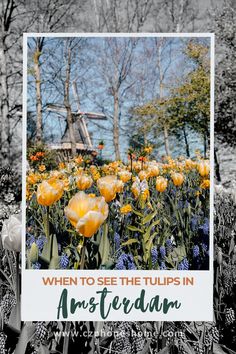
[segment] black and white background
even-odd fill
[[[216,51],[215,60],[216,67],[215,88],[215,183],[214,239],[215,243],[214,323],[160,322],[70,322],[24,323],[20,322],[17,303],[19,296],[16,290],[19,255],[0,246],[0,354],[7,353],[23,354],[28,353],[42,354],[53,353],[135,353],[236,353],[236,325],[235,321],[236,301],[236,248],[235,244],[236,224],[236,166],[235,162],[236,130],[235,106],[236,72],[236,0],[58,0],[0,0],[0,192],[0,229],[5,219],[20,211],[21,191],[21,132],[22,110],[22,33],[27,32],[190,32],[215,32]]]

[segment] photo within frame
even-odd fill
[[[23,257],[22,316],[24,320],[126,320],[130,320],[211,321],[213,317],[213,239],[212,235],[213,215],[213,107],[214,71],[214,34],[199,34],[47,34],[24,34],[24,113],[23,186],[25,195],[23,203],[24,220]],[[35,307],[37,297],[43,305]]]

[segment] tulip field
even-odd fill
[[[80,155],[69,161],[61,161],[56,168],[51,169],[40,163],[30,167],[27,173],[27,223],[26,227],[27,269],[92,269],[139,270],[151,269],[160,270],[209,270],[209,192],[210,182],[209,175],[210,169],[208,160],[203,159],[198,153],[194,159],[164,157],[160,162],[150,158],[151,148],[146,148],[146,155],[139,158],[130,153],[128,163],[116,161],[100,165]]]

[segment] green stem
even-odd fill
[[[46,210],[46,227],[45,234],[46,232],[46,236],[48,239],[50,235],[49,220],[49,208],[47,205]]]
[[[85,255],[86,245],[86,241],[87,241],[85,237],[84,240],[84,241],[81,253],[81,259],[80,266],[80,270],[84,269],[85,261]]]

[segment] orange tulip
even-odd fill
[[[157,177],[156,182],[156,190],[159,192],[164,192],[166,190],[168,182],[167,183],[167,179],[162,176],[158,176],[160,177]]]
[[[210,169],[209,161],[205,160],[201,161],[199,164],[198,162],[198,166],[197,166],[199,174],[203,177],[205,177],[209,175]]]
[[[91,187],[91,186],[93,182],[92,178],[89,176],[83,174],[79,175],[76,179],[76,183],[79,190],[85,190]]]
[[[49,206],[60,199],[62,197],[64,190],[64,183],[60,180],[54,179],[56,178],[51,178],[50,180],[44,181],[40,184],[38,185],[37,194],[37,200],[39,204],[45,206]]]
[[[99,178],[97,182],[98,188],[100,192],[100,194],[104,197],[106,202],[110,202],[114,199],[115,199],[117,193],[122,191],[123,189],[123,182],[117,179],[115,175],[107,175],[107,176]]]
[[[108,205],[105,201],[103,197],[92,197],[88,195],[82,191],[80,191],[74,196],[70,199],[68,206],[65,209],[65,215],[69,220],[71,224],[75,227],[77,231],[85,237],[91,237],[95,234],[106,219],[108,215]]]
[[[183,174],[179,173],[175,172],[177,173],[173,173],[171,176],[173,182],[175,186],[181,186],[183,184],[184,178]]]

